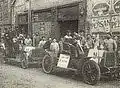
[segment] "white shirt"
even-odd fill
[[[55,52],[57,51],[58,53],[59,49],[59,44],[57,42],[53,42],[52,44],[51,42],[50,49],[51,50]]]
[[[46,42],[47,41],[41,40],[39,43],[38,47],[43,47]]]
[[[73,37],[71,36],[66,35],[64,38],[72,39],[71,38]]]
[[[29,38],[28,40],[26,37],[25,41],[25,45],[30,46],[32,45],[32,39]]]

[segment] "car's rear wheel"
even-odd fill
[[[88,84],[93,85],[97,83],[100,79],[100,69],[97,63],[91,60],[90,60],[86,62],[85,62],[82,68],[82,73],[84,82]]]
[[[45,55],[42,61],[42,68],[45,73],[49,74],[53,72],[53,67],[54,63],[53,58],[49,55]]]

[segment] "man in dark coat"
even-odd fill
[[[47,50],[45,49],[50,50],[50,46],[52,42],[52,39],[50,37],[48,41],[46,41],[46,42],[43,46],[44,49]]]

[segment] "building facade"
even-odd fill
[[[64,36],[66,31],[67,30],[71,30],[73,32],[79,32],[79,31],[87,29],[86,22],[87,11],[86,7],[87,3],[86,0],[51,0],[19,0],[15,0],[14,7],[12,10],[12,24],[19,26],[20,30],[21,28],[23,32],[30,34],[39,34],[40,37],[45,36],[59,39],[59,38]],[[31,11],[31,15],[29,17],[29,10]],[[29,30],[29,26],[31,26],[31,30]],[[27,25],[30,24],[31,22],[31,25]],[[31,19],[31,21],[28,20]],[[30,32],[32,33],[29,33]]]
[[[120,0],[63,0],[65,1],[61,0],[0,0],[0,30],[4,31],[4,27],[5,28],[9,29],[9,27],[13,27],[18,26],[21,32],[29,34],[34,34],[39,33],[40,37],[43,36],[51,37],[59,39],[59,38],[64,36],[66,31],[67,30],[71,30],[73,33],[73,31],[78,32],[82,30],[91,29],[89,30],[93,33],[106,33],[110,32],[115,33],[115,34],[120,33],[120,6]]]
[[[5,28],[6,30],[11,28],[11,4],[12,0],[0,0],[0,29],[1,33],[5,31]]]

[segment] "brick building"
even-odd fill
[[[4,29],[9,29],[11,26],[11,4],[12,0],[0,0],[0,32],[4,32],[6,30]]]
[[[86,0],[51,0],[31,0],[31,4],[30,5],[30,0],[14,0],[15,2],[13,4],[14,8],[12,10],[12,24],[15,25],[19,26],[19,27],[23,32],[27,33],[31,32],[32,34],[39,33],[39,34],[40,37],[44,36],[51,37],[59,39],[61,37],[65,35],[66,30],[71,30],[73,33],[73,31],[78,32],[87,28],[85,24],[86,24],[86,15],[87,17],[86,8]],[[29,15],[28,13],[30,9],[31,11],[30,22],[29,20]],[[31,26],[31,30],[29,30],[29,26]],[[31,25],[27,25],[30,23],[31,20]],[[31,6],[31,9],[30,8]]]

